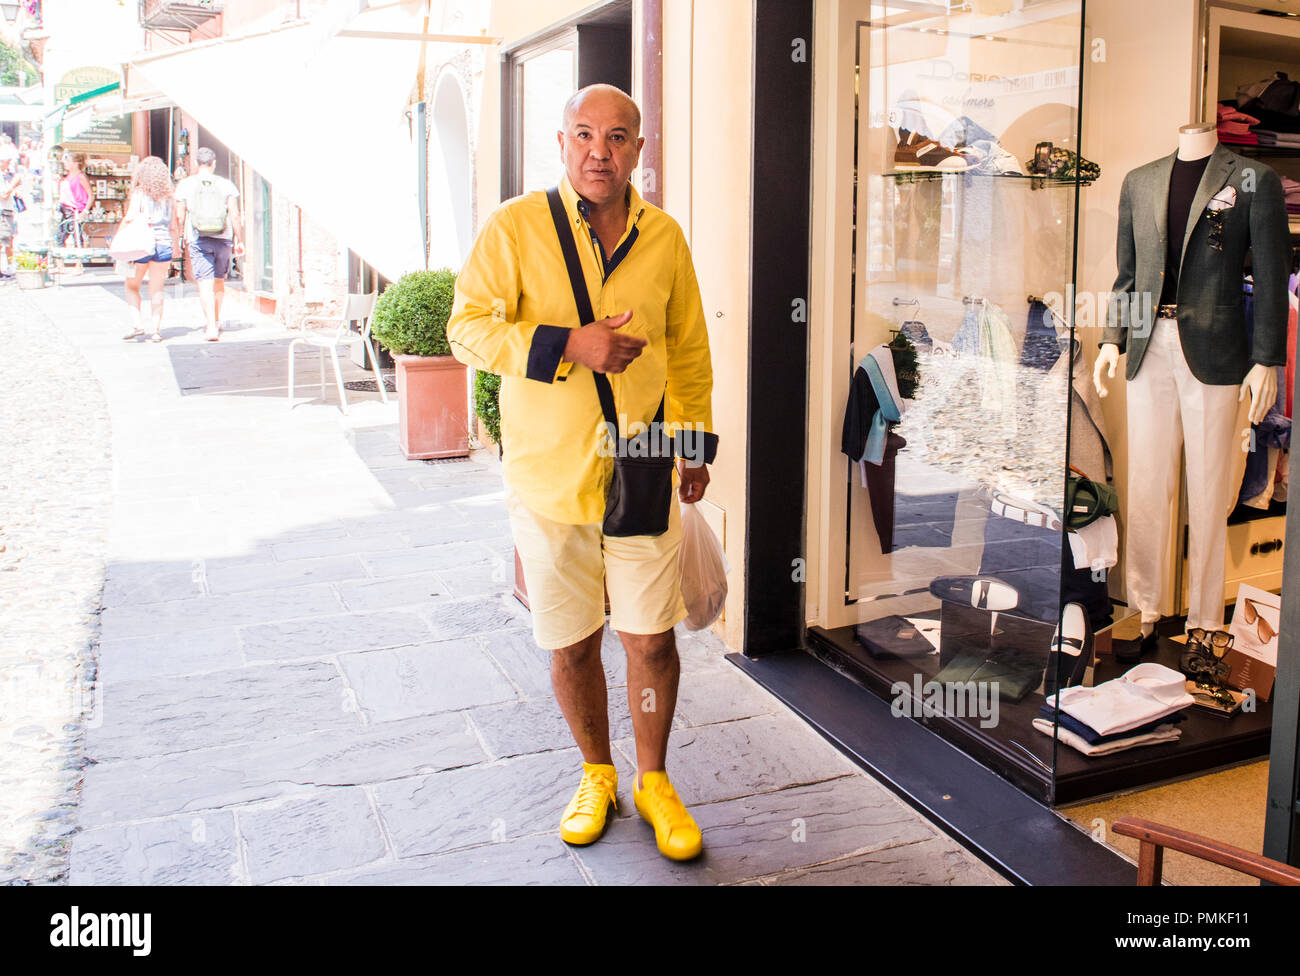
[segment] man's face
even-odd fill
[[[578,194],[597,206],[621,198],[632,171],[636,166],[644,139],[636,133],[631,109],[627,102],[611,93],[593,92],[584,97],[572,114],[565,129],[557,134],[568,179]]]

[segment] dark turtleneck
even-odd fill
[[[1199,159],[1190,161],[1175,159],[1169,185],[1167,217],[1167,244],[1164,282],[1159,304],[1175,304],[1177,300],[1177,290],[1183,243],[1196,191],[1210,159],[1209,155]]]

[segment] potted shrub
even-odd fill
[[[501,378],[492,373],[479,370],[475,372],[474,387],[474,400],[475,414],[479,422],[480,436],[485,442],[500,445],[500,420],[499,397]]]
[[[469,429],[467,367],[451,356],[445,328],[453,305],[455,273],[449,269],[411,272],[388,286],[377,300],[372,316],[372,334],[394,355],[399,411],[400,446],[405,456],[411,460],[469,455]]]
[[[15,278],[20,288],[27,289],[44,288],[48,282],[46,260],[43,256],[27,252],[22,252],[16,258]]]

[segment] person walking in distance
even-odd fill
[[[703,497],[718,442],[711,430],[712,371],[705,318],[689,249],[677,221],[643,199],[629,181],[644,142],[636,102],[612,85],[593,85],[576,92],[565,105],[558,141],[565,174],[554,191],[535,191],[505,202],[488,218],[457,281],[447,333],[453,354],[467,364],[502,376],[500,396],[503,463],[507,507],[530,601],[534,638],[549,654],[554,694],[583,757],[582,781],[561,817],[560,836],[571,845],[589,844],[600,838],[618,790],[610,745],[606,686],[601,657],[605,587],[609,594],[611,627],[619,634],[627,657],[627,691],[636,745],[635,808],[652,827],[659,852],[674,861],[692,858],[702,851],[702,835],[664,769],[681,670],[672,627],[687,616],[679,586],[680,512],[671,496],[674,461],[666,457],[663,476],[647,489],[642,506],[614,506],[616,525],[607,523],[606,489],[615,470],[611,433],[627,436],[661,416],[673,437],[678,499],[692,504]]]
[[[60,182],[58,206],[60,221],[56,235],[56,243],[62,248],[71,240],[74,247],[80,248],[84,246],[82,236],[82,224],[92,204],[92,194],[90,182],[84,171],[87,159],[84,153],[64,151],[61,160],[65,175]],[[60,260],[59,273],[82,274],[81,260],[77,258],[73,272],[66,272]]]
[[[126,218],[134,217],[147,221],[154,235],[154,252],[137,260],[125,281],[127,303],[132,307],[133,327],[123,338],[129,340],[144,336],[146,319],[142,305],[140,287],[148,275],[152,330],[150,337],[153,342],[162,342],[161,327],[166,279],[173,255],[179,252],[179,221],[174,198],[174,187],[166,163],[157,157],[150,156],[140,162],[135,170],[126,209]]]
[[[244,248],[237,189],[233,183],[215,172],[216,153],[210,148],[202,147],[195,153],[198,170],[180,182],[176,189],[176,199],[187,242],[187,252],[200,293],[200,301],[205,321],[205,338],[210,341],[218,341],[221,329],[221,309],[232,256],[243,257]]]
[[[23,178],[18,162],[18,155],[11,144],[0,148],[0,277],[12,277],[14,269],[12,264],[14,243],[17,235],[17,202]]]

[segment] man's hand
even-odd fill
[[[704,496],[706,487],[710,480],[707,466],[702,464],[696,465],[690,464],[683,458],[677,458],[677,465],[680,481],[678,492],[680,500],[684,503],[694,503],[700,501]]]
[[[242,240],[236,240],[232,249],[232,253],[234,257],[241,258],[245,256],[245,247]]]
[[[620,315],[598,320],[580,328],[571,330],[563,356],[564,360],[577,363],[597,372],[608,373],[621,373],[642,351],[648,340],[617,331],[631,319],[633,313],[630,309]]]

